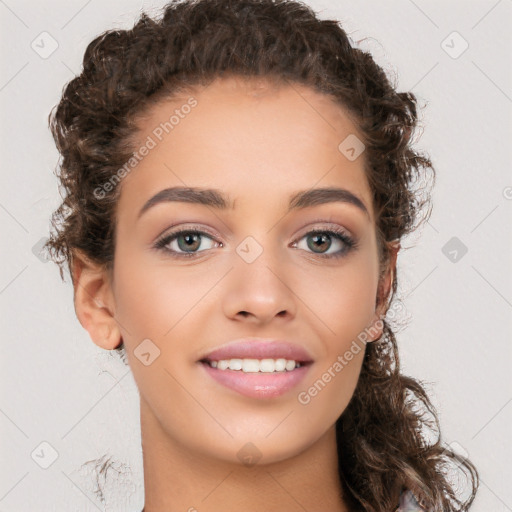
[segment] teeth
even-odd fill
[[[222,370],[228,370],[226,369],[241,371],[247,373],[255,373],[259,372],[266,373],[270,373],[287,371],[291,371],[302,365],[294,360],[288,360],[281,358],[279,359],[237,359],[213,361],[209,361],[210,366]]]
[[[275,359],[274,362],[275,371],[284,371],[286,368],[286,359]]]
[[[275,370],[275,363],[274,359],[264,359],[259,362],[259,366],[258,370],[261,370],[261,372],[274,372]]]
[[[229,368],[229,360],[220,360],[219,362],[218,360],[217,368],[220,370],[225,370]]]
[[[260,370],[260,361],[256,359],[243,359],[242,362],[242,371],[247,373],[248,372],[259,372]],[[233,369],[231,367],[232,359],[229,363],[229,369]]]
[[[241,359],[233,359],[228,362],[229,364],[229,369],[234,370],[242,370],[243,368],[243,360]]]
[[[286,361],[285,367],[287,371],[290,371],[294,369],[295,367],[295,361],[287,360]]]

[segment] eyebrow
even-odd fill
[[[234,202],[220,190],[215,189],[192,187],[170,187],[162,190],[147,200],[139,212],[138,219],[147,211],[158,204],[170,202],[184,202],[207,206],[220,210],[234,209]],[[345,189],[334,187],[326,187],[324,188],[317,188],[296,192],[290,197],[287,212],[288,213],[295,210],[299,210],[318,205],[335,202],[340,202],[350,204],[355,206],[369,216],[368,210],[361,199],[351,192]]]

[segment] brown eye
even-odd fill
[[[308,247],[314,251],[321,249],[324,253],[323,249],[328,249],[332,245],[332,241],[331,237],[327,234],[315,234],[308,236]]]
[[[179,257],[183,256],[188,257],[212,248],[210,243],[199,251],[199,247],[204,246],[204,240],[206,239],[213,243],[215,243],[213,239],[206,233],[196,230],[182,230],[166,235],[155,244],[155,248],[170,253]]]
[[[356,247],[355,241],[345,233],[343,231],[329,230],[317,230],[309,232],[299,240],[307,239],[305,250],[309,249],[310,251],[319,256],[325,258],[334,258],[341,257]],[[333,246],[335,250],[328,252]],[[298,248],[303,248],[298,245],[300,244],[296,244]]]
[[[178,243],[179,249],[185,251],[190,251],[189,250],[193,252],[198,249],[201,244],[201,235],[197,233],[186,233],[184,234],[180,234],[177,236],[175,238]]]

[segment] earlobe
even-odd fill
[[[80,323],[88,332],[93,342],[100,347],[107,350],[112,350],[119,346],[122,341],[118,326],[114,316],[115,308],[111,287],[106,270],[94,263],[79,251],[74,251],[73,266],[74,304],[75,312]]]

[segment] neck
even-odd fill
[[[226,512],[235,511],[254,512],[263,510],[270,512],[317,510],[328,510],[332,512],[350,512],[343,499],[338,471],[335,430],[333,426],[314,444],[292,458],[271,464],[248,466],[210,458],[188,450],[166,434],[146,403],[141,398],[141,433],[142,437],[145,497],[144,512],[159,512],[163,510],[170,512],[211,512],[221,510]]]

